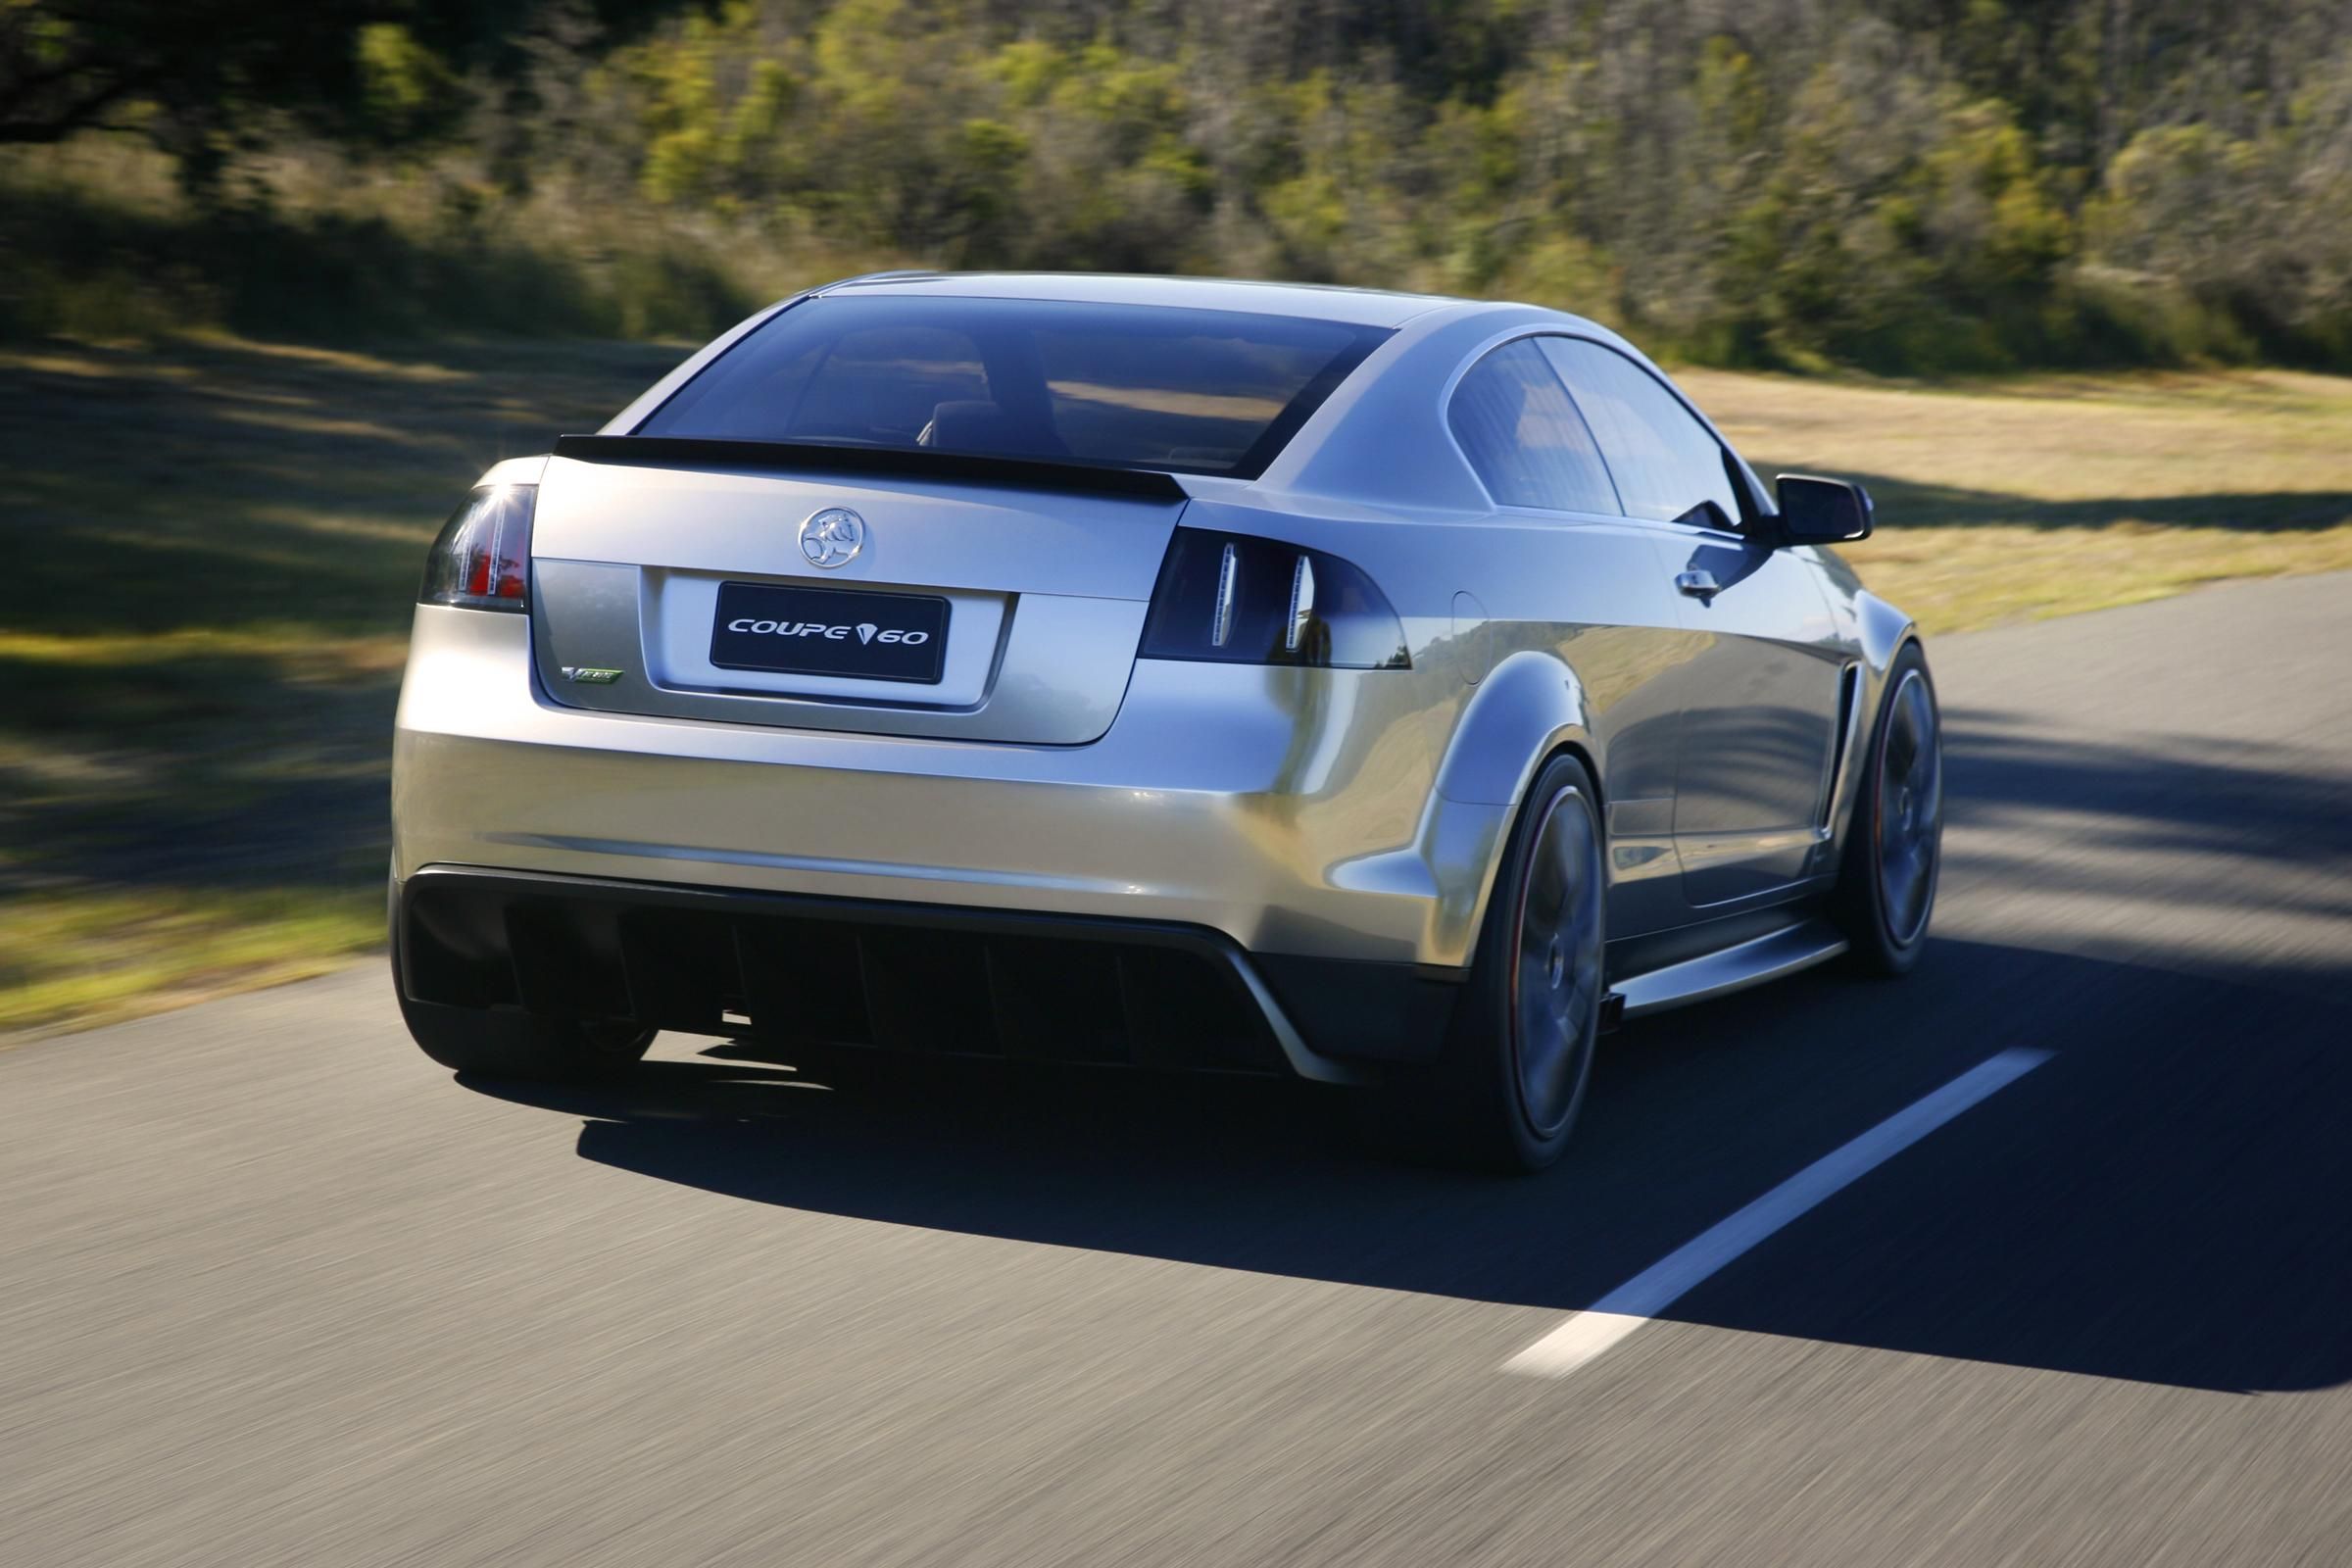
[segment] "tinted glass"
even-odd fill
[[[863,445],[1254,476],[1387,331],[1326,321],[1240,313],[1066,302],[876,295],[814,298],[782,312],[715,361],[641,426],[637,434]]]
[[[1470,369],[1459,384],[1447,412],[1451,427],[1476,471],[1497,504],[1618,514],[1620,507],[1592,436],[1542,354],[1528,339],[1496,349]]]
[[[1737,522],[1742,514],[1727,469],[1723,448],[1710,431],[1648,371],[1617,352],[1584,339],[1544,338],[1543,351],[1558,368],[1599,445],[1628,515],[1662,520],[1678,519],[1703,502],[1713,501],[1724,510],[1721,523]]]

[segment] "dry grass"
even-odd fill
[[[1871,586],[1936,631],[1946,632],[2149,601],[2214,581],[2352,568],[2352,522],[2300,532],[2246,532],[2224,527],[2186,527],[2125,521],[2108,525],[2058,530],[2018,525],[1974,525],[1940,532],[1891,533],[1866,542],[1850,553]]]
[[[377,355],[214,339],[137,349],[62,343],[0,353],[0,1030],[94,1021],[312,971],[377,939],[385,844],[384,766],[399,663],[423,544],[469,480],[491,462],[600,422],[675,360],[679,347],[453,344]],[[1937,390],[1693,372],[1687,382],[1759,466],[1860,475],[1879,493],[1885,532],[1852,552],[1873,584],[1938,631],[2153,597],[2209,579],[2352,566],[2352,381],[2273,372],[2061,379]]]
[[[1855,385],[1693,370],[1682,379],[1761,471],[1807,470],[1862,477],[1878,497],[1882,533],[1847,552],[1875,590],[1911,611],[1931,631],[1948,631],[2159,598],[2207,581],[2352,567],[2352,380],[2280,371],[2051,377],[1960,388]]]

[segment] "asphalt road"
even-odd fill
[[[2217,588],[2175,601],[1942,642],[1932,652],[1951,726],[1952,833],[1935,949],[1907,983],[1822,973],[1635,1027],[1607,1043],[1579,1147],[1549,1177],[1514,1183],[1396,1170],[1358,1155],[1320,1104],[1284,1093],[1134,1084],[961,1086],[905,1102],[829,1093],[667,1040],[644,1088],[615,1096],[455,1083],[406,1044],[378,967],[0,1054],[0,1563],[75,1564],[2343,1564],[2352,1557],[2352,581],[2340,576]],[[1767,1238],[1593,1362],[1557,1379],[1501,1370],[1525,1347],[1799,1169],[2003,1049],[2055,1055]]]

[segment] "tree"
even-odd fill
[[[537,0],[0,0],[0,145],[51,143],[94,127],[142,132],[178,161],[183,179],[197,188],[209,184],[236,140],[270,119],[338,139],[395,139],[431,123],[413,94],[382,91],[384,71],[406,69],[423,75],[501,64],[512,36],[539,7]],[[607,0],[593,9],[601,16],[635,17],[663,9],[645,0]],[[380,112],[388,102],[401,112],[388,119]]]

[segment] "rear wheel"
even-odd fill
[[[1560,1156],[1581,1106],[1596,1043],[1604,983],[1604,877],[1600,819],[1591,776],[1576,759],[1561,757],[1546,764],[1529,795],[1490,906],[1473,967],[1438,1063],[1398,1075],[1376,1091],[1375,1125],[1393,1149],[1439,1162],[1516,1172],[1541,1170]]]
[[[1912,969],[1925,946],[1939,874],[1941,822],[1940,725],[1934,690],[1919,647],[1909,644],[1894,662],[1851,818],[1837,898],[1840,921],[1858,964],[1883,974],[1899,975]]]

